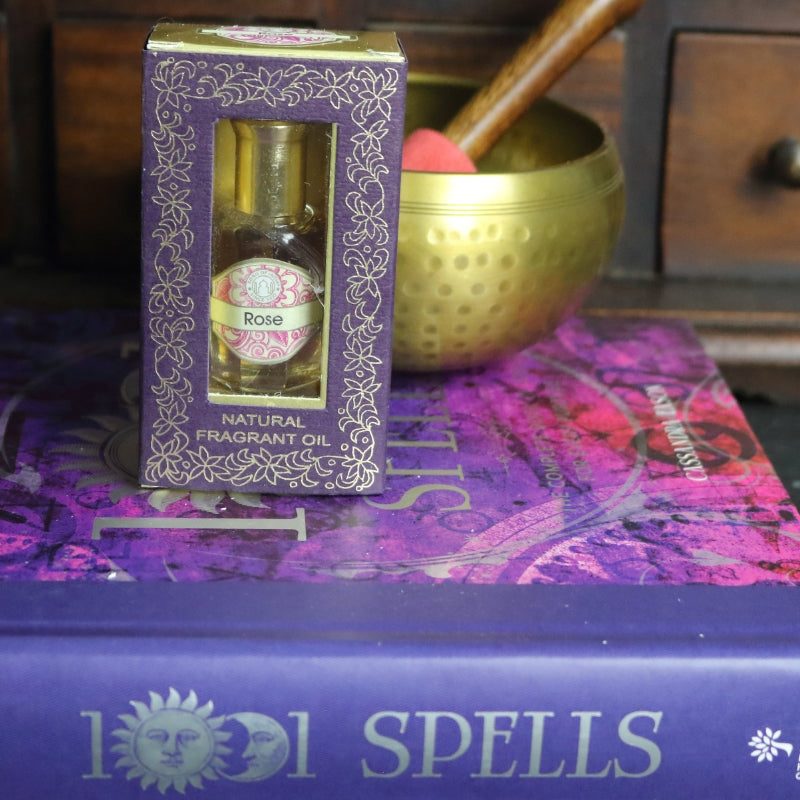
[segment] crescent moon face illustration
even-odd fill
[[[280,770],[288,759],[290,747],[289,737],[283,727],[271,717],[253,712],[240,712],[228,715],[227,719],[237,721],[246,729],[249,739],[248,744],[242,755],[247,765],[247,769],[235,775],[227,774],[226,777],[233,781],[244,782],[260,781],[272,776]]]

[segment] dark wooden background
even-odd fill
[[[800,397],[800,192],[782,185],[766,169],[769,146],[784,136],[800,137],[800,4],[795,0],[648,0],[637,17],[596,45],[550,93],[600,119],[615,134],[625,163],[628,198],[626,226],[607,280],[592,297],[587,314],[684,315],[696,324],[712,355],[722,363],[734,383],[782,400]],[[0,304],[74,305],[88,302],[131,306],[138,301],[141,48],[151,24],[158,19],[293,24],[343,29],[388,28],[398,31],[413,70],[487,78],[555,5],[554,0],[343,0],[138,0],[0,0],[0,287]]]

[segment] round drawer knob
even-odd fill
[[[782,183],[789,186],[800,188],[800,140],[792,137],[786,137],[776,142],[769,150],[768,159],[769,168],[773,178]]]

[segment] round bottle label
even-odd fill
[[[236,263],[212,279],[212,288],[210,313],[213,330],[239,358],[258,364],[272,364],[289,360],[305,345],[318,329],[324,311],[309,271],[276,259],[256,258]]]

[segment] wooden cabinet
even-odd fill
[[[113,263],[114,268],[130,272],[135,266],[139,250],[139,234],[141,135],[141,49],[150,25],[139,23],[65,21],[54,24],[52,46],[54,92],[55,176],[58,257],[67,268],[74,270],[80,265]]]
[[[11,203],[10,176],[12,147],[9,132],[8,61],[8,42],[6,26],[0,23],[0,258],[8,258],[11,238]]]
[[[106,264],[111,253],[118,268],[130,272],[137,271],[140,146],[141,52],[150,24],[133,21],[89,21],[69,19],[53,23],[53,54],[56,215],[58,222],[56,247],[59,261],[69,269]],[[404,26],[403,43],[413,70],[485,78],[491,76],[505,53],[515,49],[525,29],[471,32],[466,26],[442,33],[420,23]],[[552,93],[557,99],[578,106],[617,132],[620,126],[623,45],[621,37],[612,36],[598,44]],[[465,55],[482,48],[495,54],[464,67]],[[442,38],[448,42],[446,49],[441,47]]]
[[[550,94],[595,116],[615,133],[626,169],[627,221],[607,280],[590,299],[587,314],[682,315],[694,321],[716,356],[730,366],[777,367],[784,381],[800,368],[800,191],[783,187],[769,177],[764,166],[769,145],[783,136],[800,136],[800,11],[796,0],[648,0],[634,19],[596,45]],[[137,300],[139,236],[140,52],[151,22],[162,17],[350,28],[387,27],[398,31],[413,70],[488,78],[555,5],[557,0],[290,0],[146,0],[133,4],[117,0],[0,0],[0,68],[8,80],[0,81],[0,116],[7,120],[0,133],[0,245],[7,255],[0,276],[8,290],[1,302],[73,304],[91,301],[84,287],[96,286],[95,302],[135,304]],[[47,292],[30,276],[47,271]],[[35,273],[18,266],[40,264]]]
[[[669,275],[751,278],[761,281],[797,277],[800,252],[800,187],[787,186],[772,168],[770,154],[775,144],[791,137],[800,141],[800,36],[681,32],[675,39],[665,167],[663,229],[664,272]]]

